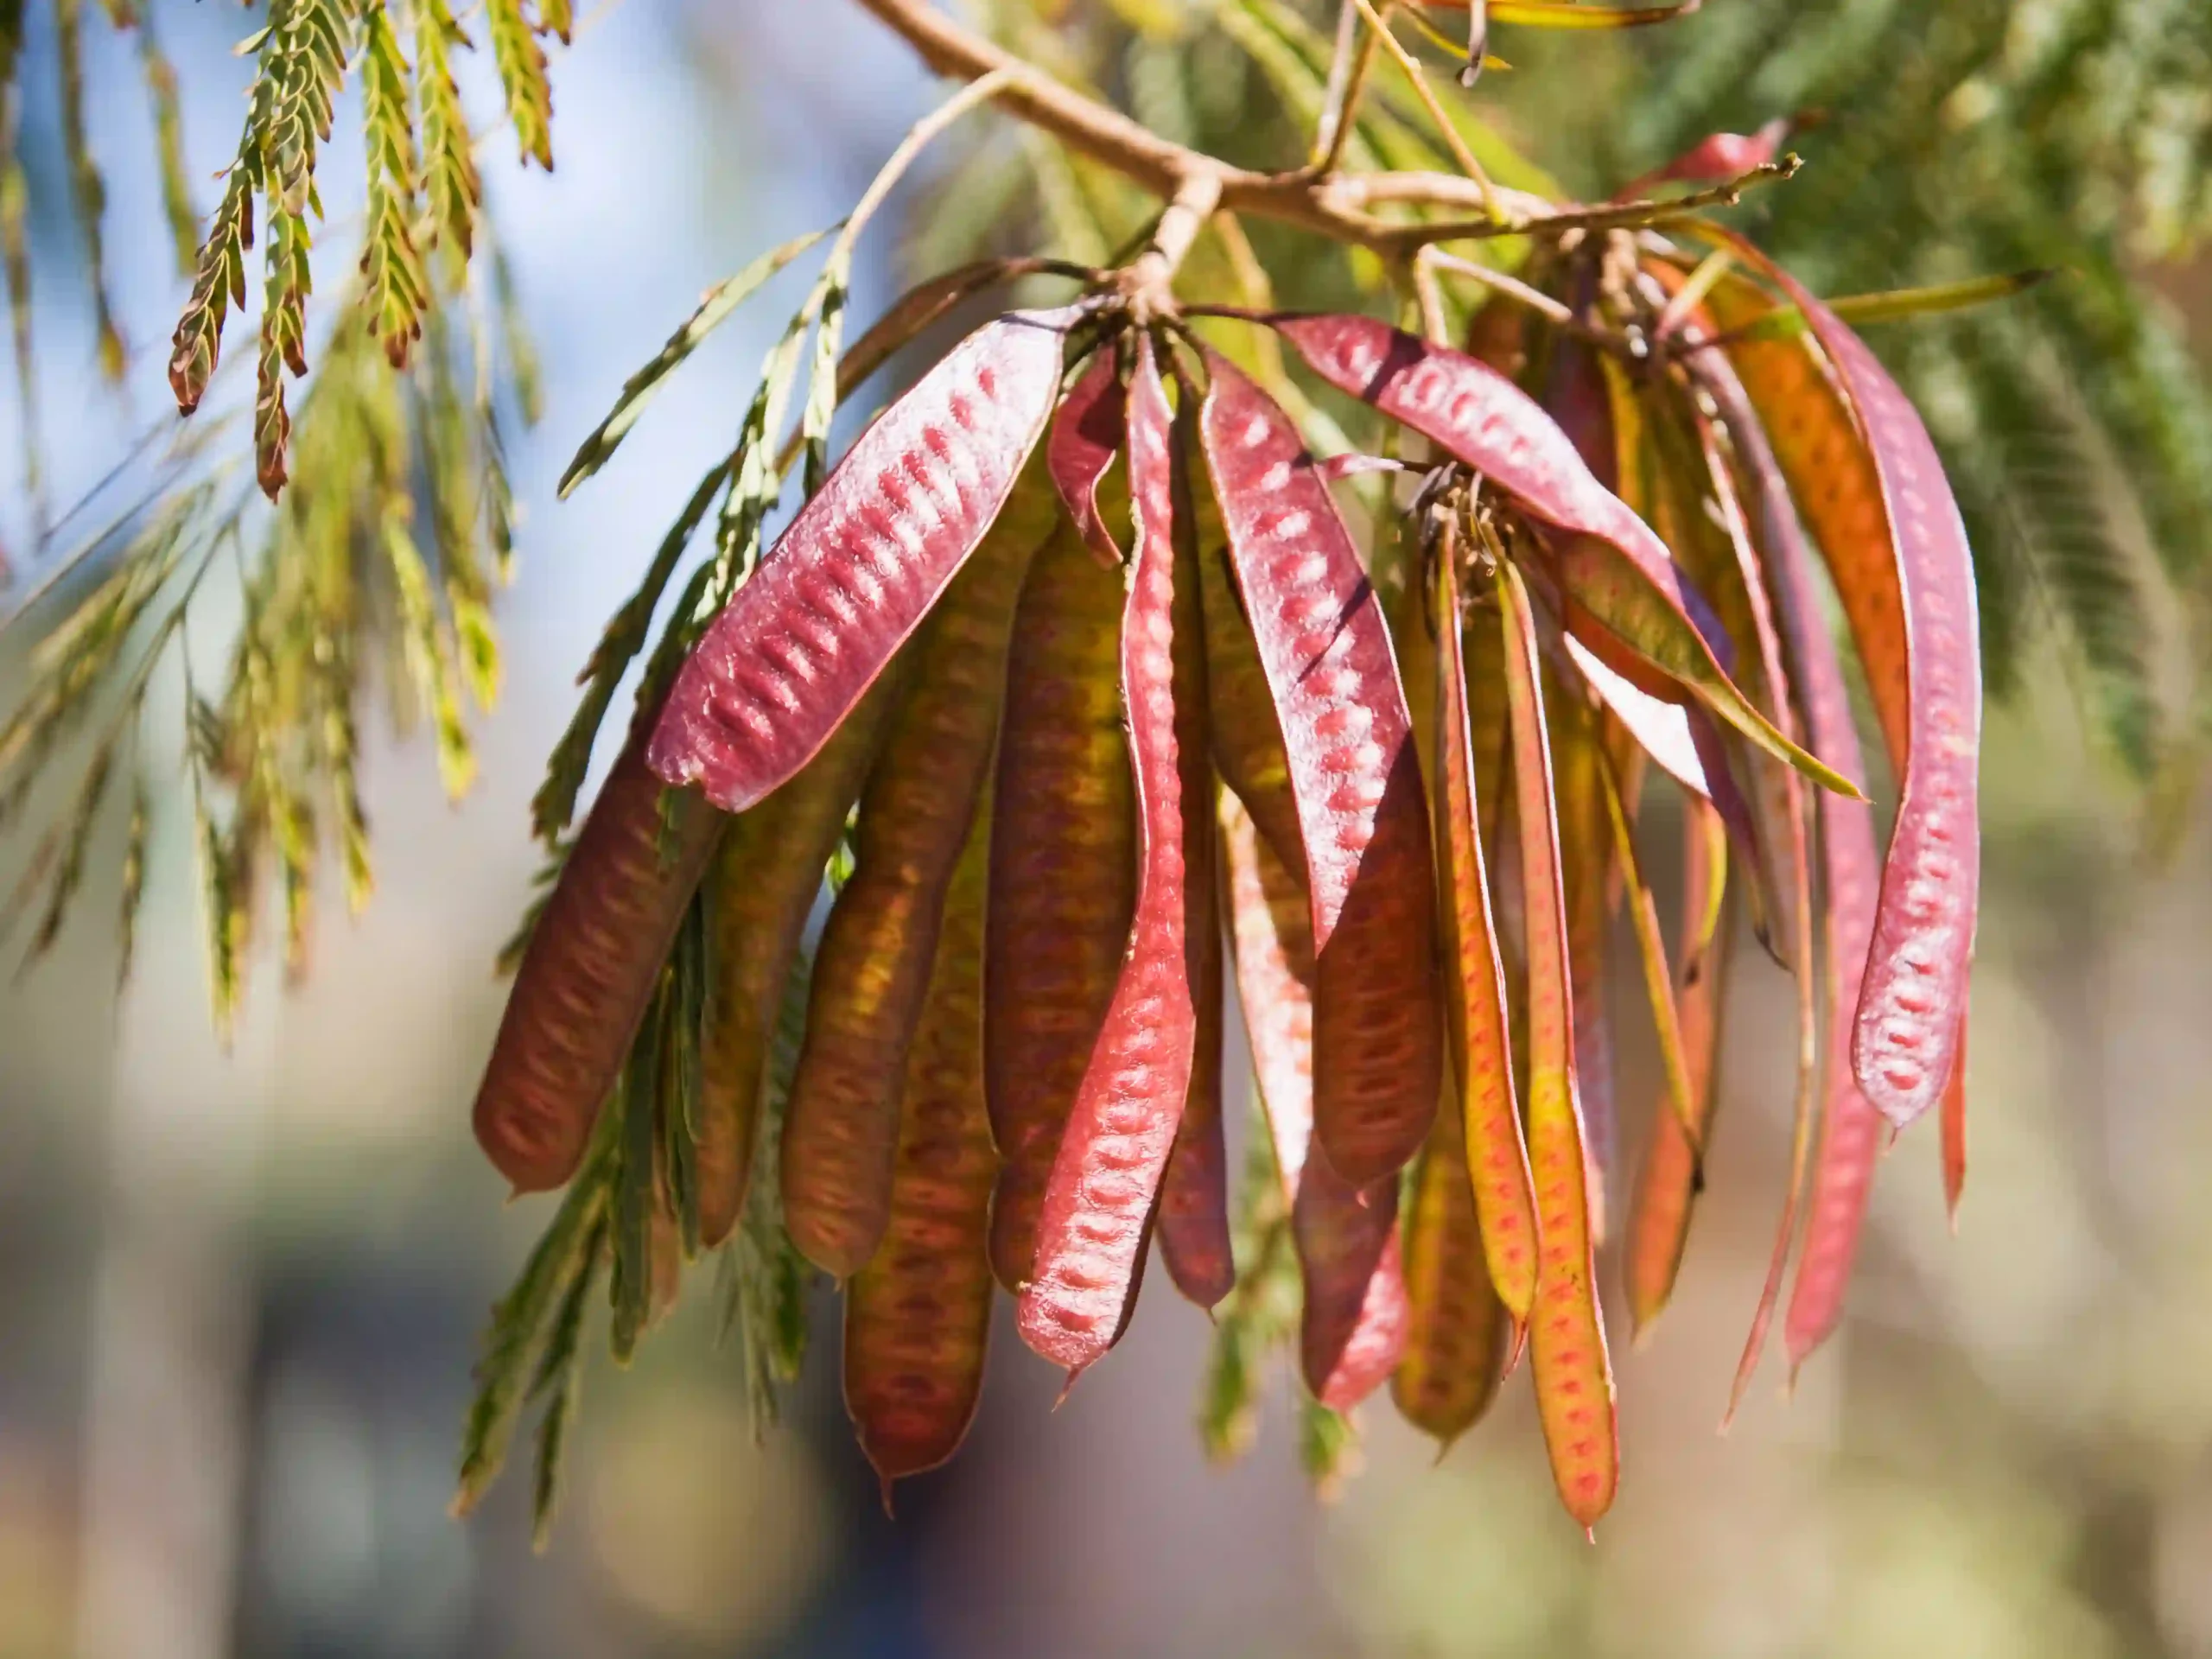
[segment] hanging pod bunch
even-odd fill
[[[1021,1341],[1075,1383],[1129,1328],[1154,1244],[1173,1287],[1217,1319],[1209,1443],[1242,1443],[1262,1357],[1294,1355],[1317,1446],[1378,1390],[1447,1446],[1471,1428],[1525,1357],[1561,1501],[1591,1527],[1618,1491],[1620,1433],[1604,1282],[1618,1275],[1639,1338],[1658,1319],[1686,1257],[1715,1119],[1725,979],[1738,918],[1798,984],[1794,1147],[1775,1256],[1738,1383],[1750,1377],[1808,1217],[1784,1328],[1796,1363],[1834,1330],[1886,1130],[1942,1100],[1947,1181],[1963,1174],[1960,1052],[1974,914],[1979,700],[1971,563],[1925,429],[1857,336],[1745,243],[1694,221],[1541,247],[1522,279],[1547,305],[1478,313],[1474,352],[1366,316],[1178,311],[1160,290],[1111,281],[1061,310],[1012,312],[969,334],[858,436],[762,554],[772,415],[728,473],[722,537],[649,670],[645,709],[536,918],[475,1113],[484,1149],[518,1191],[568,1187],[560,1221],[495,1325],[464,1496],[480,1490],[522,1404],[553,1386],[604,1264],[621,1347],[666,1306],[671,1264],[728,1241],[756,1393],[797,1370],[810,1270],[842,1287],[844,1399],[885,1488],[950,1456],[976,1406],[998,1294]],[[1314,455],[1248,332],[1256,327],[1373,414],[1384,461]],[[1883,855],[1821,585],[1824,567],[1872,689],[1900,801]],[[1635,951],[1663,1066],[1648,1111],[1611,1074],[1620,1007],[1602,994],[1616,938]],[[1649,875],[1651,820],[1675,800],[1686,866],[1679,901]],[[1395,467],[1370,534],[1355,535],[1338,480]],[[1257,1081],[1224,1077],[1224,1025],[1233,986]],[[1232,1204],[1228,1103],[1255,1098],[1243,1190]]]

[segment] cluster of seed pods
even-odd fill
[[[1241,1010],[1303,1287],[1298,1369],[1317,1401],[1347,1411],[1386,1385],[1406,1417],[1447,1445],[1475,1422],[1525,1352],[1562,1502],[1586,1526],[1614,1497],[1619,1445],[1600,1269],[1614,1252],[1639,1332],[1668,1301],[1702,1185],[1734,909],[1801,986],[1799,1147],[1745,1376],[1775,1307],[1801,1206],[1808,1218],[1784,1326],[1796,1362],[1834,1329],[1885,1133],[1943,1099],[1948,1173],[1959,1158],[1959,1059],[1975,899],[1978,691],[1971,564],[1932,447],[1911,408],[1849,329],[1763,261],[1677,307],[1691,259],[1647,247],[1633,287],[1674,337],[1627,362],[1486,313],[1470,352],[1347,315],[1258,317],[1318,378],[1373,407],[1409,454],[1363,550],[1323,462],[1274,397],[1183,321],[1135,319],[1109,301],[1002,317],[969,336],[855,442],[633,731],[531,938],[475,1112],[481,1144],[519,1191],[557,1188],[577,1171],[686,916],[698,907],[708,975],[690,1118],[675,1249],[719,1244],[769,1181],[792,1244],[845,1287],[844,1393],[862,1446],[887,1484],[950,1456],[976,1408],[996,1294],[1011,1295],[1020,1339],[1074,1381],[1127,1330],[1154,1244],[1179,1292],[1210,1307],[1236,1289],[1224,1135],[1224,1020]],[[1625,911],[1667,1074],[1636,1170],[1624,1173],[1604,967]],[[1868,677],[1902,800],[1884,861],[1817,570],[1825,563]],[[850,857],[821,929],[774,1161],[753,1167],[776,1023],[830,858]],[[1672,952],[1638,850],[1647,797],[1680,798],[1686,874]],[[1729,334],[1783,305],[1806,327]]]

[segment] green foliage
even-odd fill
[[[2139,276],[2144,264],[2190,254],[2212,226],[2212,11],[2183,0],[2085,0],[2074,4],[1974,0],[1935,10],[1749,0],[1653,37],[1643,92],[1608,148],[1624,176],[1714,129],[1744,129],[1794,110],[1829,111],[1827,124],[1793,141],[1809,162],[1801,180],[1761,198],[1761,241],[1820,287],[1842,294],[2035,265],[2060,265],[2063,276],[2001,311],[1877,333],[1873,338],[1929,416],[1974,532],[1993,678],[2000,690],[2017,671],[2030,638],[2052,636],[2069,648],[2096,725],[2132,771],[2143,774],[2171,761],[2177,741],[2197,747],[2212,705],[2200,683],[2194,740],[2159,703],[2157,633],[2180,607],[2200,637],[2212,598],[2202,527],[2212,514],[2212,393],[2187,352],[2178,321]]]

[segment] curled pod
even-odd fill
[[[1556,1485],[1567,1510],[1587,1529],[1611,1506],[1618,1475],[1614,1389],[1595,1279],[1587,1164],[1574,1070],[1573,991],[1567,960],[1567,927],[1540,661],[1526,590],[1514,565],[1504,563],[1498,586],[1510,715],[1522,883],[1526,989],[1527,1130],[1540,1227],[1538,1296],[1530,1325],[1530,1351],[1538,1404]]]
[[[1020,585],[1033,554],[1057,522],[1057,500],[1033,467],[930,621],[915,657],[912,684],[892,721],[861,801],[853,873],[834,903],[817,950],[804,1039],[794,1071],[781,1150],[785,1224],[794,1245],[814,1263],[841,1277],[856,1272],[873,1254],[886,1222],[907,1051],[928,985],[945,892],[990,771],[1004,687],[1008,638]]]
[[[1120,572],[1122,554],[1099,510],[1098,491],[1118,452],[1125,421],[1126,395],[1120,379],[1114,351],[1110,344],[1096,352],[1085,371],[1061,404],[1046,439],[1046,466],[1070,519],[1102,569]]]
[[[1042,1356],[1079,1375],[1116,1340],[1132,1309],[1160,1185],[1191,1082],[1196,1029],[1187,947],[1186,863],[1179,702],[1203,688],[1178,683],[1174,632],[1187,607],[1176,605],[1169,410],[1147,340],[1141,337],[1129,401],[1128,439],[1135,549],[1122,634],[1122,681],[1136,790],[1141,858],[1135,909],[1124,963],[1058,1148],[1039,1215],[1033,1274],[1020,1300],[1019,1327],[1025,1341]]]
[[[840,726],[1001,518],[1058,397],[1063,341],[1074,312],[1011,314],[972,334],[863,433],[798,513],[752,578],[736,591],[678,673],[651,742],[650,764],[666,782],[701,785],[709,799],[731,812],[749,807],[796,773]]]
[[[1504,378],[1471,357],[1360,316],[1277,316],[1273,322],[1324,378],[1425,436],[1478,470],[1535,518],[1556,527],[1555,573],[1568,601],[1569,622],[1586,615],[1659,675],[1684,687],[1751,741],[1831,788],[1855,794],[1854,785],[1778,732],[1738,690],[1714,652],[1710,614],[1652,530],[1592,475],[1570,439],[1537,404]]]
[[[1471,1184],[1467,1141],[1462,1130],[1459,1102],[1447,1094],[1413,1178],[1411,1203],[1403,1221],[1402,1256],[1408,1307],[1406,1348],[1391,1380],[1392,1396],[1403,1417],[1447,1448],[1486,1411],[1502,1379],[1510,1320],[1493,1287]]]
[[[645,764],[641,727],[619,755],[571,849],[524,952],[474,1109],[474,1132],[487,1157],[519,1192],[550,1190],[565,1184],[577,1167],[602,1104],[616,1083],[683,915],[728,819],[702,801],[666,791]]]
[[[1974,575],[1965,530],[1936,449],[1916,410],[1863,342],[1826,307],[1742,238],[1726,236],[1728,245],[1759,264],[1802,311],[1833,375],[1769,385],[1764,408],[1781,465],[1830,563],[1896,762],[1903,794],[1882,874],[1873,938],[1853,1026],[1853,1065],[1863,1091],[1894,1123],[1906,1123],[1935,1103],[1952,1074],[1966,1004],[1977,912],[1980,859],[1978,785],[1982,692]],[[1758,401],[1763,344],[1733,359]],[[1807,467],[1807,457],[1820,449],[1846,463],[1824,474]],[[1843,432],[1833,418],[1839,398],[1847,413]],[[1804,341],[1789,345],[1808,359]]]
[[[1023,589],[1008,656],[1007,690],[998,755],[986,959],[985,1065],[992,1128],[1001,1160],[992,1211],[991,1258],[1000,1284],[1018,1292],[1032,1274],[1039,1205],[1122,965],[1134,910],[1138,852],[1133,780],[1117,673],[1124,584],[1086,554],[1072,527],[1065,524],[1039,553]]]
[[[700,1042],[700,1076],[696,1121],[700,1242],[711,1249],[728,1237],[743,1212],[773,1039],[792,963],[831,857],[873,758],[896,689],[896,671],[878,683],[854,714],[800,773],[756,806],[731,820],[706,880],[709,957]]]
[[[1396,1173],[1425,1141],[1442,1073],[1440,988],[1435,960],[1434,881],[1426,804],[1406,702],[1381,608],[1329,491],[1287,416],[1257,385],[1223,359],[1208,356],[1211,381],[1201,415],[1202,438],[1243,595],[1284,737],[1304,848],[1316,949],[1314,1128],[1330,1163],[1354,1186],[1366,1187]]]
[[[981,1393],[994,1289],[986,1244],[995,1162],[984,1097],[982,973],[990,823],[988,799],[980,806],[946,896],[925,1007],[907,1057],[887,1224],[876,1252],[846,1287],[843,1364],[844,1402],[863,1450],[884,1483],[887,1503],[892,1482],[940,1465],[952,1455],[964,1436]]]
[[[1192,479],[1195,410],[1186,402],[1176,420],[1172,476],[1176,573],[1173,645],[1185,863],[1185,944],[1195,1020],[1192,1077],[1161,1188],[1156,1225],[1161,1256],[1176,1287],[1190,1301],[1210,1309],[1229,1294],[1236,1281],[1228,1210],[1228,1178],[1224,1115],[1224,942],[1217,901],[1217,782],[1210,753],[1206,663]]]
[[[1395,1229],[1396,1183],[1387,1181],[1363,1193],[1337,1175],[1314,1146],[1314,960],[1310,899],[1296,870],[1278,857],[1249,817],[1232,800],[1224,801],[1223,831],[1236,982],[1270,1136],[1289,1204],[1303,1288],[1300,1334],[1301,1368],[1310,1390],[1325,1405],[1346,1409],[1387,1381],[1402,1352],[1408,1329],[1406,1293]]]

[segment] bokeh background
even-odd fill
[[[1208,1325],[1155,1278],[1145,1319],[1056,1414],[1058,1378],[1001,1330],[979,1425],[952,1467],[902,1487],[893,1523],[842,1423],[828,1321],[782,1432],[754,1443],[736,1353],[718,1342],[714,1297],[696,1295],[626,1374],[598,1360],[553,1551],[533,1558],[519,1478],[465,1523],[445,1511],[477,1332],[543,1218],[543,1201],[512,1206],[469,1141],[466,1115],[502,996],[490,968],[536,867],[524,807],[569,706],[569,680],[680,494],[737,423],[776,308],[745,314],[671,388],[607,474],[556,509],[551,486],[569,448],[703,287],[769,243],[835,218],[931,93],[911,60],[850,8],[635,1],[594,16],[556,71],[556,175],[486,168],[547,366],[547,418],[518,459],[524,575],[503,607],[508,690],[480,734],[481,781],[461,809],[447,805],[424,746],[365,734],[380,891],[355,925],[334,899],[305,986],[261,968],[229,1054],[210,1035],[186,819],[169,813],[156,842],[135,981],[118,1002],[109,930],[80,922],[53,959],[0,992],[0,1656],[212,1659],[217,1655],[1192,1656],[2212,1655],[2212,840],[2199,828],[2161,865],[2141,857],[2136,806],[2081,728],[2061,677],[2033,673],[1993,721],[1986,772],[1989,873],[1974,1017],[1972,1174],[1956,1238],[1946,1228],[1929,1125],[1903,1136],[1884,1171],[1848,1325],[1785,1398],[1777,1358],[1726,1439],[1714,1430],[1764,1267],[1787,1147],[1789,992],[1778,972],[1738,976],[1713,1180],[1677,1299],[1645,1350],[1620,1349],[1624,1491],[1592,1548],[1554,1504],[1524,1376],[1441,1463],[1379,1402],[1364,1414],[1363,1470],[1333,1503],[1316,1500],[1298,1466],[1283,1376],[1255,1450],[1235,1468],[1209,1467],[1192,1429]],[[99,385],[36,98],[25,117],[41,259],[41,388],[59,501],[90,485],[162,406],[162,348],[174,313],[137,100],[94,97],[133,372],[121,397]],[[176,6],[167,30],[192,87],[188,152],[203,176],[235,142],[235,14]],[[1623,1031],[1624,1099],[1652,1092],[1650,1054]],[[888,293],[891,236],[859,286],[862,313]],[[96,860],[85,913],[112,914],[112,859]]]

